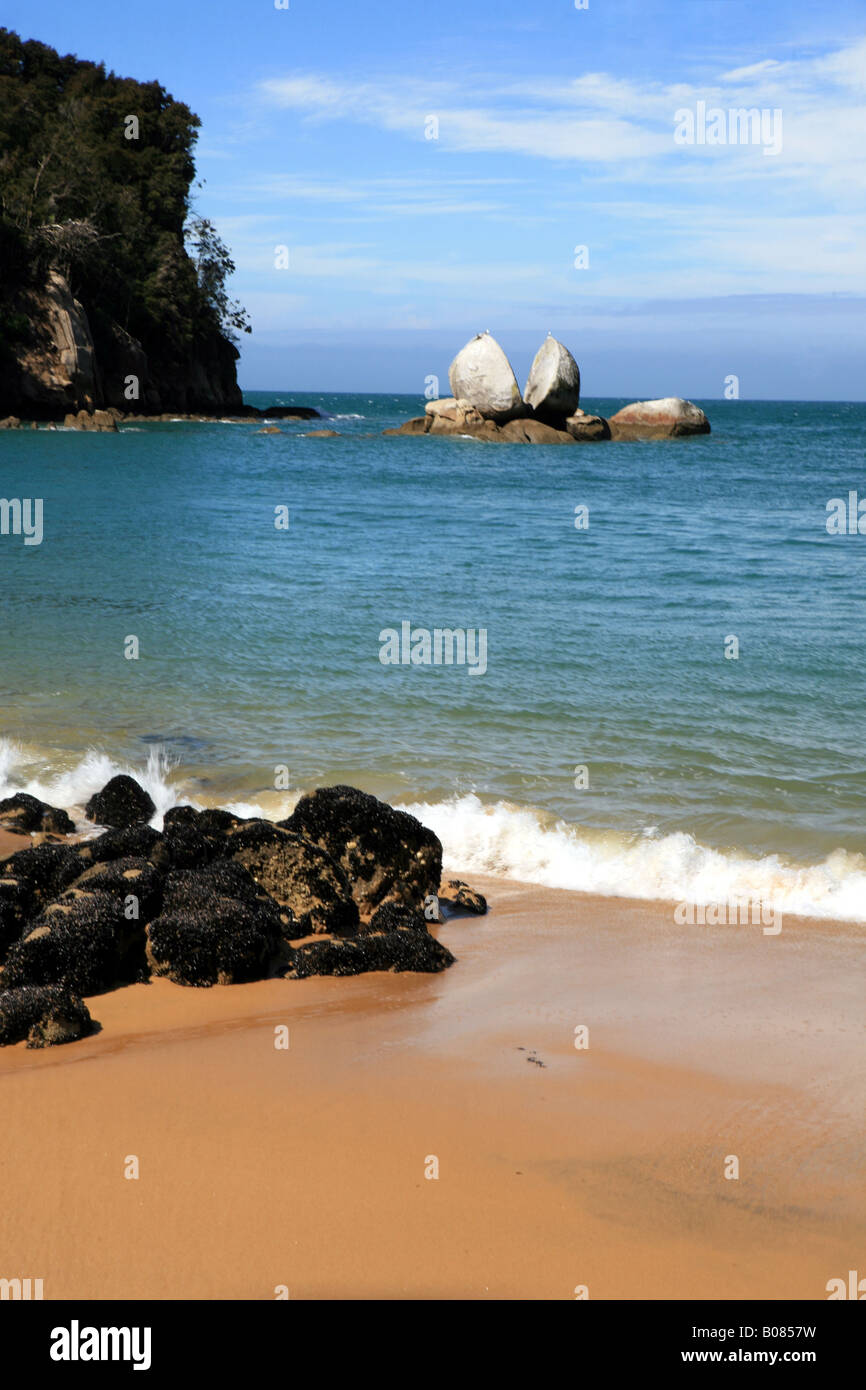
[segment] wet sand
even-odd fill
[[[0,1051],[2,1226],[0,1276],[43,1277],[46,1298],[272,1298],[282,1284],[293,1298],[572,1298],[582,1284],[593,1298],[826,1298],[825,1282],[862,1266],[866,1220],[862,927],[787,918],[778,937],[751,926],[677,926],[670,906],[600,898],[472,877],[492,902],[486,919],[459,918],[435,929],[459,960],[444,974],[277,981],[196,992],[159,980],[87,1000],[103,1030],[93,1038],[48,1052]],[[739,1180],[724,1178],[729,1155],[739,1157]],[[274,1046],[280,1024],[290,1028],[288,1051]],[[140,1161],[137,1181],[123,1176],[130,1155]],[[573,1046],[579,1026],[589,1028],[589,1048]]]

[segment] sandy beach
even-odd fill
[[[103,1030],[89,1039],[43,1053],[8,1047],[0,1056],[3,1125],[0,1154],[4,1202],[2,1274],[44,1278],[45,1298],[272,1299],[283,1285],[291,1298],[571,1299],[582,1285],[593,1299],[826,1298],[825,1282],[858,1266],[864,1244],[862,967],[857,926],[790,918],[776,937],[750,926],[677,926],[670,906],[590,896],[474,877],[492,903],[488,917],[454,919],[435,930],[459,961],[439,976],[378,974],[193,990],[160,979],[87,1000]],[[278,1026],[289,1026],[289,1049],[274,1047]],[[589,1028],[589,1048],[575,1048],[575,1028]],[[724,1177],[729,1155],[739,1158],[739,1179]],[[138,1180],[123,1176],[131,1155],[140,1162]]]

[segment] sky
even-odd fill
[[[865,400],[866,383],[866,0],[577,0],[382,0],[286,0],[165,0],[74,0],[4,0],[2,22],[13,30],[141,80],[156,79],[201,116],[196,211],[214,220],[236,262],[231,291],[247,308],[255,330],[242,338],[239,378],[244,390],[422,392],[433,374],[446,395],[448,362],[472,334],[489,329],[509,354],[521,380],[548,330],[564,341],[580,363],[584,396],[722,398],[735,376],[741,398]],[[741,130],[727,113],[740,109],[762,112],[763,124]]]

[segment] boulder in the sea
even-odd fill
[[[499,431],[499,437],[502,442],[540,444],[570,445],[574,443],[572,436],[567,432],[535,419],[516,419],[502,426]]]
[[[291,816],[280,824],[325,849],[343,868],[362,917],[369,918],[382,903],[390,901],[421,909],[426,898],[436,893],[441,878],[442,848],[438,837],[410,814],[401,811],[356,788],[340,785],[319,789],[302,797]]]
[[[383,435],[422,435],[430,432],[432,424],[432,416],[425,415],[420,417],[414,417],[397,427],[383,429]]]
[[[132,777],[125,774],[118,774],[110,779],[106,785],[89,799],[85,808],[85,815],[91,822],[115,828],[124,828],[149,821],[156,809],[151,797]]]
[[[27,793],[17,793],[11,797],[3,799],[0,803],[0,827],[5,829],[22,833],[36,833],[40,832],[61,835],[74,833],[74,823],[64,810],[54,807]]]
[[[506,355],[496,340],[487,332],[475,336],[457,355],[449,367],[449,380],[454,399],[467,401],[485,418],[501,423],[527,413],[515,375]]]
[[[433,434],[451,434],[470,433],[482,428],[486,420],[470,401],[451,398],[441,398],[428,403],[424,412],[432,420],[428,431]]]
[[[88,1035],[94,1030],[93,1020],[82,999],[65,987],[54,985],[37,987],[28,986],[0,991],[0,1046],[15,1044],[26,1039],[29,1048],[40,1048],[67,1043]]]
[[[533,360],[524,393],[524,400],[533,410],[536,418],[549,423],[559,425],[579,407],[580,391],[580,372],[577,362],[567,348],[549,333]]]
[[[633,403],[625,407],[608,419],[612,440],[640,440],[710,433],[710,424],[704,411],[690,402],[681,398],[664,398]]]
[[[611,431],[607,420],[602,417],[579,412],[565,420],[565,427],[568,433],[578,442],[593,442],[611,439]]]
[[[265,435],[279,435],[284,432],[277,426],[270,425],[272,426],[265,426],[255,431],[256,434]]]
[[[300,929],[298,935],[322,934],[353,935],[358,931],[359,919],[358,910],[345,870],[325,847],[290,829],[263,821],[252,821],[241,826],[226,837],[224,851],[235,862],[245,867],[260,886],[278,902],[291,908]]]

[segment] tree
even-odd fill
[[[221,331],[231,342],[238,342],[238,332],[252,332],[247,314],[239,302],[230,298],[226,286],[227,279],[235,271],[235,265],[227,248],[210,220],[196,215],[191,218],[185,228],[185,241],[196,267],[198,282],[206,303],[213,313]]]

